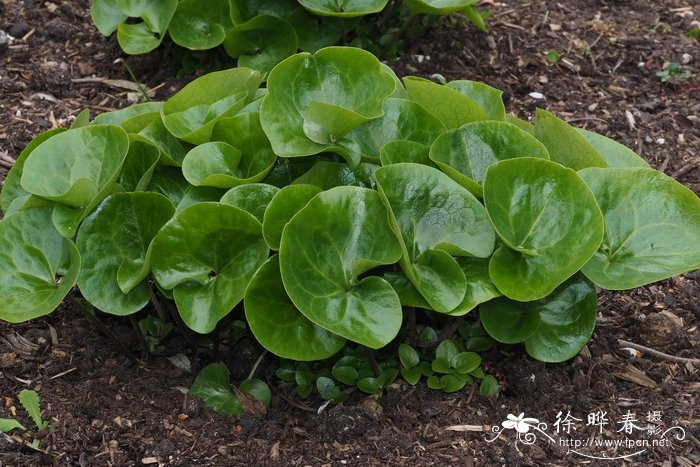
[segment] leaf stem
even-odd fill
[[[379,377],[381,373],[381,370],[376,359],[376,357],[373,350],[365,346],[365,350],[370,367],[375,377]]]
[[[247,379],[252,379],[260,364],[264,358],[268,353],[268,351],[264,350],[258,358],[254,364],[249,374]]]
[[[144,87],[136,77],[131,68],[125,60],[118,58],[117,62],[121,63],[125,68],[131,79],[136,85],[139,91],[143,97],[146,102],[152,101],[146,88]]]
[[[408,337],[410,345],[415,348],[417,341],[417,313],[415,307],[406,307],[406,311],[408,315]]]

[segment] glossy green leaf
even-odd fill
[[[209,141],[215,123],[221,118],[235,115],[244,105],[252,101],[261,80],[260,72],[246,68],[240,67],[208,74],[196,79],[187,85],[165,103],[162,108],[161,113],[163,123],[170,133],[179,138],[194,144],[201,144]]]
[[[601,244],[603,236],[603,218],[595,198],[586,184],[575,172],[556,163],[542,159],[525,157],[500,161],[488,169],[484,183],[484,201],[493,226],[504,244],[493,254],[489,267],[490,276],[498,289],[509,298],[521,301],[528,301],[543,298],[585,265]]]
[[[149,184],[161,154],[160,150],[149,141],[137,135],[129,135],[129,149],[117,182],[124,190],[129,192],[136,191],[145,191]]]
[[[430,147],[423,144],[407,140],[397,140],[386,143],[381,149],[380,154],[380,161],[383,166],[388,165],[402,163],[412,163],[435,166],[433,162],[429,157]]]
[[[298,0],[301,5],[312,13],[323,16],[352,17],[364,16],[370,14],[377,13],[383,10],[387,4],[389,0]]]
[[[451,339],[445,339],[440,343],[436,349],[435,354],[436,358],[445,360],[449,363],[456,355],[463,351],[461,347],[455,340]]]
[[[446,393],[452,393],[457,392],[463,389],[467,384],[471,384],[472,380],[468,376],[448,374],[441,377],[442,391]]]
[[[162,38],[152,32],[146,23],[140,22],[141,23],[131,24],[123,23],[118,25],[117,35],[119,46],[126,53],[132,55],[147,53],[155,49],[161,44]]]
[[[649,168],[649,164],[632,150],[621,144],[615,141],[597,133],[579,128],[577,130],[594,148],[605,160],[610,167],[638,167]]]
[[[384,274],[383,277],[392,287],[396,292],[399,297],[402,306],[414,307],[424,309],[431,310],[432,308],[403,272],[399,271],[391,271]]]
[[[171,167],[157,167],[154,171],[148,186],[146,190],[165,195],[177,207],[187,192],[192,187],[187,181],[182,174],[181,170]]]
[[[20,198],[25,198],[31,195],[29,192],[22,188],[21,183],[21,179],[24,169],[24,165],[29,155],[41,144],[56,135],[67,130],[57,128],[42,133],[33,138],[21,152],[7,175],[2,186],[0,193],[0,208],[7,217],[11,204]]]
[[[472,372],[478,369],[481,363],[481,357],[477,354],[473,352],[460,352],[454,356],[450,361],[450,365],[459,373],[463,374]]]
[[[70,129],[80,128],[86,126],[90,123],[90,109],[85,109],[78,114],[78,115],[73,121],[70,126]]]
[[[236,170],[242,183],[255,183],[261,181],[268,175],[277,159],[277,155],[273,151],[269,141],[262,128],[258,112],[249,112],[229,118],[222,118],[215,125],[211,135],[212,141],[219,141],[227,143],[241,151],[241,157]]]
[[[241,382],[239,386],[240,390],[245,393],[248,394],[260,402],[265,406],[269,406],[272,396],[271,391],[268,385],[263,381],[256,378],[249,378]]]
[[[283,229],[294,215],[305,206],[314,196],[323,190],[315,185],[299,184],[295,184],[282,188],[278,193],[274,195],[267,208],[263,216],[263,225],[262,229],[264,238],[267,244],[274,250],[279,250]]]
[[[38,207],[21,211],[0,221],[0,294],[3,298],[0,304],[0,319],[13,323],[25,321],[51,313],[61,302],[73,286],[80,270],[80,256],[73,243],[60,235],[52,224],[50,207]]]
[[[487,121],[466,124],[457,129],[444,133],[437,138],[430,148],[430,158],[450,177],[478,197],[483,196],[482,184],[488,167],[501,160],[519,157],[536,157],[545,159],[549,158],[547,150],[537,139],[515,126],[505,122]]]
[[[395,263],[401,256],[400,245],[390,226],[386,209],[376,191],[355,187],[338,187],[317,195],[300,211],[291,220],[284,229],[280,249],[281,272],[285,287],[292,301],[305,316],[318,325],[336,334],[372,348],[379,348],[390,342],[399,331],[402,320],[402,311],[398,296],[387,282],[375,275],[359,279],[360,275],[377,266]]]
[[[466,7],[478,3],[478,0],[404,0],[410,6],[413,13],[426,13],[438,15],[444,15],[460,11]]]
[[[196,146],[188,152],[183,161],[182,171],[188,182],[196,186],[209,186],[219,188],[229,188],[244,183],[237,169],[241,158],[241,151],[227,143],[219,142],[210,142]]]
[[[239,208],[255,216],[262,224],[265,211],[274,196],[281,190],[271,185],[260,183],[252,183],[254,184],[241,185],[233,188],[227,192],[221,197],[220,202],[224,204],[228,204]]]
[[[224,414],[235,416],[243,414],[243,409],[239,400],[235,394],[230,390],[229,381],[229,372],[225,365],[218,363],[212,363],[201,370],[189,390],[190,394],[203,400],[205,406],[211,409]]]
[[[542,109],[536,109],[535,137],[543,143],[548,150],[551,160],[577,171],[589,167],[607,167],[608,163],[586,138],[573,127],[553,114]]]
[[[263,240],[260,223],[250,214],[240,209],[220,203],[206,202],[192,205],[180,212],[163,227],[153,240],[151,260],[153,275],[163,289],[172,289],[178,310],[183,320],[192,330],[204,334],[212,331],[220,320],[227,315],[242,298],[250,280],[259,267],[267,258],[269,251]]]
[[[412,368],[401,368],[400,371],[401,377],[410,385],[416,385],[420,380],[423,375],[419,367],[414,367]]]
[[[456,90],[446,86],[440,85],[424,79],[415,77],[405,77],[403,80],[410,99],[423,107],[431,114],[442,122],[447,129],[455,129],[466,123],[484,120],[489,120],[489,116],[477,101]]]
[[[268,95],[264,98],[261,109],[261,122],[276,154],[282,157],[296,157],[316,154],[333,148],[343,136],[361,124],[382,115],[382,105],[385,98],[393,93],[395,86],[393,78],[382,70],[380,62],[369,53],[361,50],[343,47],[330,47],[319,51],[315,54],[301,53],[288,58],[275,67],[268,79]],[[349,161],[354,167],[360,160],[356,158]]]
[[[383,115],[360,126],[346,135],[343,144],[354,156],[364,160],[379,161],[383,147],[397,140],[406,140],[428,146],[442,133],[446,131],[445,126],[422,107],[416,103],[407,99],[388,98],[383,103]]]
[[[312,14],[300,6],[300,7],[284,18],[287,21],[295,28],[299,42],[299,49],[304,52],[314,53],[321,49],[338,43],[346,31],[352,30],[357,24],[356,18],[321,17]]]
[[[479,315],[483,326],[490,336],[496,340],[503,343],[512,344],[523,342],[534,335],[541,323],[540,316],[538,309],[532,305],[533,302],[524,303],[511,300],[507,298],[497,298],[497,299],[481,304],[479,308]]]
[[[378,166],[368,163],[362,163],[353,169],[346,164],[342,163],[325,161],[319,161],[314,164],[312,168],[293,182],[295,184],[301,184],[314,185],[326,190],[338,186],[357,186],[370,188],[374,187],[373,175]]]
[[[521,129],[529,134],[534,136],[535,131],[534,128],[535,128],[533,124],[529,122],[510,114],[506,114],[505,121],[514,125]]]
[[[452,88],[476,101],[486,112],[491,120],[505,121],[505,106],[502,98],[503,92],[499,90],[480,82],[467,80],[458,80],[447,83],[446,86]]]
[[[150,272],[150,243],[161,228],[173,216],[175,209],[171,201],[162,195],[155,193],[141,192],[143,193],[117,193],[106,198],[93,213],[84,220],[78,232],[76,245],[81,255],[82,266],[78,280],[78,286],[85,299],[101,311],[117,315],[128,315],[137,312],[150,301],[150,287],[144,280]]]
[[[150,114],[160,112],[164,102],[146,102],[144,103],[135,104],[116,111],[102,113],[94,118],[92,124],[108,124],[119,125],[135,117],[146,114]]]
[[[122,12],[130,17],[142,19],[150,31],[163,35],[167,29],[171,19],[178,5],[178,0],[159,0],[157,3],[150,0],[117,0],[117,4]]]
[[[478,305],[494,298],[502,295],[491,279],[489,273],[489,259],[481,258],[461,257],[456,260],[465,276],[466,282],[466,290],[464,298],[460,304],[448,313],[453,316],[461,316],[471,311]]]
[[[418,354],[414,348],[407,344],[402,343],[399,345],[398,352],[399,358],[403,367],[409,369],[417,366],[420,362],[420,358]]]
[[[525,341],[525,347],[528,354],[535,359],[546,362],[562,362],[570,359],[577,355],[590,339],[594,330],[596,319],[597,294],[593,285],[582,274],[577,274],[544,299],[526,304],[539,312],[540,324],[536,332]]]
[[[180,46],[195,50],[204,50],[213,48],[221,44],[224,40],[226,33],[232,26],[229,9],[229,0],[207,0],[205,5],[199,0],[180,0],[171,21],[168,31],[173,41]]]
[[[128,17],[119,7],[117,0],[92,0],[90,7],[90,12],[93,22],[101,34],[108,36],[116,30],[119,24],[124,22]]]
[[[332,374],[335,379],[344,384],[352,386],[356,385],[358,378],[358,372],[355,368],[346,366],[335,366],[332,370]]]
[[[490,396],[497,396],[500,391],[500,386],[496,378],[491,375],[486,375],[482,381],[480,385],[480,390],[479,392],[481,396],[489,397]]]
[[[224,49],[229,56],[238,59],[238,65],[268,72],[276,65],[284,59],[297,52],[298,41],[295,29],[285,20],[276,16],[259,15],[250,20],[235,27],[228,32],[223,43]]]
[[[316,381],[316,387],[321,398],[325,400],[333,400],[341,394],[341,390],[340,389],[333,379],[327,377],[321,376]]]
[[[260,344],[272,353],[281,357],[301,361],[323,360],[337,353],[346,344],[344,339],[318,326],[305,317],[293,304],[285,291],[280,273],[278,255],[269,259],[256,273],[251,281],[245,294],[245,308],[246,318],[251,330]]]
[[[124,130],[116,126],[106,125],[95,125],[59,133],[42,143],[31,152],[25,162],[21,182],[22,188],[28,192],[73,207],[85,207],[95,200],[109,185],[115,182],[128,151],[128,138]]]
[[[229,2],[231,21],[236,25],[242,24],[260,15],[267,15],[282,18],[289,16],[295,10],[300,10],[298,4],[294,1],[285,1],[261,2],[258,0],[230,0]]]
[[[288,186],[313,167],[319,159],[316,157],[305,157],[307,158],[278,159],[266,177],[261,182],[269,184],[282,188]]]
[[[690,190],[663,173],[651,169],[639,168],[585,169],[579,173],[593,192],[605,218],[605,236],[599,249],[583,269],[587,277],[601,287],[616,290],[633,288],[700,268],[700,199]]]
[[[465,297],[466,282],[463,272],[451,255],[465,256],[488,257],[494,249],[495,235],[483,206],[468,191],[434,168],[416,164],[393,164],[376,170],[375,174],[380,194],[390,208],[394,228],[401,234],[403,255],[401,259],[401,267],[416,288],[436,311],[446,313],[458,306]]]

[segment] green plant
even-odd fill
[[[164,321],[154,316],[150,315],[138,321],[139,328],[144,337],[144,338],[148,352],[154,354],[160,354],[166,349],[161,343],[169,336],[173,329],[173,323]]]
[[[692,39],[700,39],[700,28],[696,27],[693,27],[688,31],[687,36]]]
[[[656,73],[656,75],[660,78],[662,82],[675,82],[685,80],[692,78],[692,73],[687,70],[682,70],[682,67],[678,63],[672,62]]]
[[[337,1],[315,0],[274,0],[263,2],[247,0],[173,0],[153,2],[138,0],[92,0],[91,16],[99,31],[107,36],[116,31],[119,45],[127,54],[142,54],[157,48],[168,35],[176,45],[193,50],[206,50],[221,46],[229,56],[238,60],[238,65],[269,72],[280,61],[300,50],[314,52],[321,48],[342,42],[367,48],[376,54],[395,55],[405,34],[415,37],[434,23],[438,15],[459,14],[484,31],[484,19],[485,15],[474,7],[478,0],[347,0]],[[376,15],[363,22],[359,20],[370,15]]]
[[[40,402],[38,394],[33,390],[23,389],[18,396],[19,402],[30,417],[38,430],[43,430],[49,427],[48,422],[43,420],[41,413]],[[0,418],[0,432],[5,433],[17,429],[24,431],[28,429],[18,421],[14,419]]]
[[[201,335],[229,327],[228,318],[245,319],[254,338],[273,355],[299,362],[293,376],[304,395],[315,387],[330,400],[341,400],[348,381],[367,393],[381,391],[402,372],[408,382],[417,381],[417,366],[433,387],[451,391],[475,378],[482,379],[482,393],[493,394],[495,382],[478,371],[478,354],[492,343],[481,328],[459,319],[477,309],[487,335],[507,344],[523,343],[531,357],[556,363],[575,356],[592,336],[596,317],[596,286],[613,290],[633,288],[700,268],[700,200],[692,191],[648,165],[631,150],[597,133],[574,128],[547,111],[538,109],[534,126],[506,113],[499,91],[480,83],[458,80],[442,86],[417,77],[398,78],[367,51],[334,47],[288,58],[273,69],[264,88],[261,73],[245,68],[221,71],[193,81],[165,103],[149,102],[89,119],[81,117],[70,130],[53,130],[39,136],[20,154],[0,193],[5,218],[0,221],[0,319],[16,323],[51,313],[76,284],[87,301],[106,313],[123,316],[139,312],[157,295],[173,300],[184,326]],[[352,357],[351,370],[338,370],[338,358]],[[410,343],[420,355],[417,359],[400,343]],[[318,369],[312,362],[329,360]]]
[[[550,50],[546,52],[546,57],[548,62],[552,64],[554,64],[558,63],[561,59],[561,55],[558,51],[554,50]]]

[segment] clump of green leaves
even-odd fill
[[[43,420],[41,413],[40,402],[39,397],[37,392],[33,390],[24,389],[19,393],[18,398],[19,402],[30,417],[38,430],[43,430],[49,427],[48,421]],[[27,428],[18,421],[14,419],[0,418],[0,432],[6,433],[16,429],[27,431]]]
[[[250,67],[266,72],[283,59],[299,51],[314,52],[321,48],[342,42],[367,48],[375,53],[396,54],[396,47],[407,32],[413,38],[440,19],[440,15],[456,14],[485,31],[484,15],[474,7],[478,0],[347,0],[330,2],[323,0],[272,0],[261,2],[246,0],[167,0],[149,2],[130,0],[93,0],[91,7],[91,16],[98,30],[106,36],[116,32],[120,47],[128,54],[148,53],[158,47],[168,35],[176,45],[193,50],[207,50],[221,46],[230,57],[237,59],[240,66]]]
[[[662,82],[675,82],[687,80],[693,77],[692,73],[688,70],[684,70],[681,65],[675,62],[670,62],[672,63],[667,64],[664,68],[655,74],[660,78]]]
[[[416,382],[418,368],[431,387],[450,391],[481,378],[483,393],[494,393],[493,380],[480,372],[478,354],[490,345],[482,331],[458,326],[463,342],[453,343],[454,333],[442,334],[412,315],[457,319],[477,312],[489,337],[506,344],[523,344],[528,355],[545,362],[562,362],[575,356],[591,338],[596,321],[596,288],[629,289],[700,268],[700,200],[692,191],[650,166],[631,150],[603,136],[571,126],[547,111],[537,110],[534,125],[507,114],[499,91],[481,83],[462,80],[441,85],[416,77],[399,78],[368,52],[352,48],[334,47],[288,57],[271,71],[265,87],[260,72],[238,67],[198,78],[165,102],[140,104],[37,136],[19,156],[0,193],[0,207],[6,215],[0,222],[0,319],[21,322],[51,313],[76,284],[86,300],[108,314],[124,316],[143,310],[157,293],[172,300],[185,326],[201,335],[212,333],[225,318],[245,319],[254,338],[272,354],[307,365],[339,356],[353,360],[322,374],[321,382],[295,367],[294,378],[305,393],[315,387],[333,401],[344,398],[340,383],[379,393],[399,375]],[[386,368],[354,353],[360,349],[389,350]],[[414,342],[420,361],[400,343]]]

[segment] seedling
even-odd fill
[[[681,65],[675,62],[671,62],[662,70],[657,72],[656,75],[660,78],[662,82],[672,82],[686,80],[690,79],[693,76],[691,72],[682,69]]]
[[[38,430],[43,430],[49,427],[48,422],[43,420],[41,413],[40,402],[39,397],[36,391],[24,389],[19,393],[18,398],[21,405],[30,417]],[[27,428],[18,421],[14,419],[0,418],[0,432],[6,433],[16,429],[27,431]]]
[[[550,50],[546,52],[546,57],[548,62],[552,64],[557,64],[561,59],[561,54],[555,50]]]

